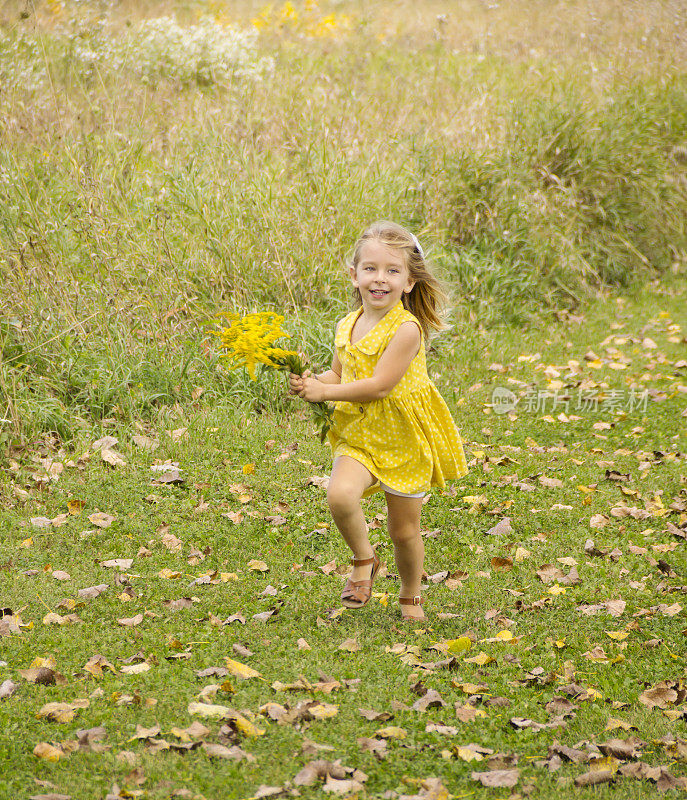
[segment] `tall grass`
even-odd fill
[[[347,287],[343,262],[361,228],[377,216],[397,219],[415,229],[450,289],[457,325],[521,325],[542,309],[582,305],[591,294],[659,273],[684,257],[687,119],[683,12],[679,3],[628,4],[610,0],[595,4],[524,2],[513,4],[454,3],[434,3],[358,3],[320,4],[322,13],[346,14],[351,24],[322,38],[305,35],[299,25],[270,23],[242,53],[243,64],[274,59],[274,71],[231,71],[217,47],[195,72],[167,49],[163,69],[137,67],[141,13],[134,4],[39,3],[20,19],[21,3],[3,5],[0,69],[7,88],[0,97],[4,149],[0,153],[0,237],[3,436],[10,441],[51,429],[66,439],[99,419],[149,420],[189,405],[229,398],[247,408],[279,406],[282,390],[266,376],[256,387],[223,370],[206,344],[207,321],[221,309],[279,308],[318,363],[326,363],[331,322],[346,309]],[[147,3],[148,18],[176,13],[183,26],[204,25],[220,43],[229,23],[246,30],[263,3]]]

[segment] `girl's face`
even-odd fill
[[[364,309],[385,313],[396,305],[404,293],[410,292],[415,283],[410,277],[406,263],[405,254],[401,249],[390,248],[374,238],[365,242],[360,251],[360,255],[357,265],[350,269],[352,283],[360,292]]]

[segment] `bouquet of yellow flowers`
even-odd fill
[[[220,330],[212,332],[219,338],[221,347],[225,350],[224,357],[228,359],[232,369],[245,368],[253,381],[256,377],[255,370],[257,363],[301,376],[305,368],[301,357],[298,352],[274,346],[277,340],[291,337],[281,328],[284,317],[273,312],[260,312],[242,316],[231,313],[222,313],[228,324]],[[312,403],[315,421],[320,429],[320,439],[323,443],[331,425],[332,417],[332,409],[326,402]]]

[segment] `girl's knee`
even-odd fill
[[[419,526],[412,525],[400,525],[389,527],[389,535],[393,544],[403,546],[414,542],[415,541],[422,542],[422,539]]]
[[[327,499],[328,505],[332,514],[343,513],[349,513],[359,506],[360,500],[353,487],[344,482],[338,482],[334,483],[330,482],[327,491]]]

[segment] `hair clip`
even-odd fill
[[[412,239],[416,249],[421,257],[424,258],[424,252],[416,236],[412,233],[410,233],[410,235]]]

